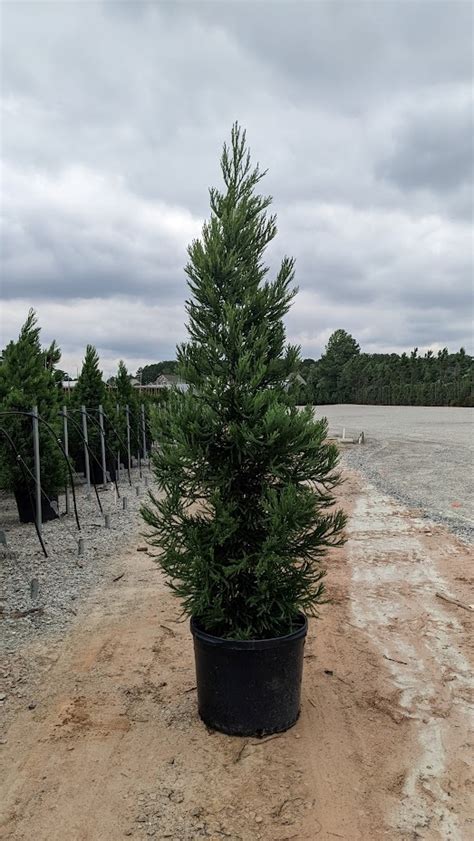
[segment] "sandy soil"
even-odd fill
[[[343,505],[352,511],[348,543],[333,556],[327,581],[334,603],[324,608],[322,621],[311,623],[306,652],[302,712],[297,725],[288,733],[262,740],[232,738],[207,731],[197,717],[191,642],[187,624],[178,622],[178,604],[163,586],[159,571],[149,556],[133,548],[107,561],[109,576],[77,607],[78,615],[64,636],[41,636],[23,652],[37,677],[31,702],[11,699],[16,706],[2,751],[0,770],[2,784],[0,838],[25,841],[118,841],[122,839],[231,839],[235,841],[306,841],[416,839],[463,841],[474,836],[474,818],[469,777],[469,716],[471,611],[437,598],[437,592],[473,604],[472,554],[457,538],[436,526],[430,526],[351,473],[342,491]]]

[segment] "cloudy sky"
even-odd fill
[[[173,357],[175,344],[185,337],[184,313],[186,245],[198,233],[208,210],[208,186],[219,183],[219,154],[234,119],[245,125],[253,156],[268,171],[264,191],[272,193],[280,231],[267,256],[272,267],[285,252],[296,257],[299,294],[287,319],[288,337],[302,346],[303,356],[319,357],[331,332],[342,326],[352,333],[366,352],[465,346],[472,353],[472,25],[473,5],[455,0],[332,2],[223,2],[27,2],[2,0],[1,120],[2,186],[1,345],[17,334],[31,304],[38,310],[44,343],[56,338],[63,349],[63,366],[75,376],[87,341],[97,345],[107,375],[123,357],[132,371],[148,362]]]

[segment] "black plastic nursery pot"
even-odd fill
[[[194,640],[194,645],[199,715],[206,725],[213,729],[232,735],[249,736],[261,736],[287,730],[295,723],[299,716],[305,639],[307,632],[307,619],[301,614],[299,627],[288,635],[276,638],[256,640],[229,640],[213,636],[205,632],[195,620],[191,618],[191,630]]]
[[[31,523],[35,521],[36,515],[36,504],[34,491],[30,493],[26,490],[15,490],[14,494],[19,516],[20,523]],[[48,500],[42,497],[42,522],[46,522],[58,518],[58,512],[50,504]],[[57,506],[58,501],[55,497],[52,501]]]

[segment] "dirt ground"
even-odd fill
[[[0,771],[2,783],[0,838],[18,841],[116,841],[120,839],[231,839],[235,841],[306,841],[418,839],[461,841],[474,837],[474,813],[469,768],[473,753],[469,748],[472,634],[472,551],[456,537],[403,508],[352,473],[341,490],[342,505],[352,512],[346,545],[331,556],[327,585],[334,602],[322,609],[322,621],[312,621],[306,648],[301,717],[293,730],[264,740],[232,738],[208,731],[197,716],[192,648],[188,624],[178,621],[178,604],[165,588],[153,559],[132,545],[122,555],[104,560],[111,574],[77,608],[77,616],[64,636],[40,637],[23,652],[37,678],[31,689],[31,702],[11,699],[10,726],[3,744]],[[457,599],[464,607],[442,600],[436,593]]]

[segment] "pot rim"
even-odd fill
[[[290,633],[286,635],[261,639],[249,639],[243,640],[224,638],[216,636],[205,631],[194,617],[191,617],[190,624],[190,629],[194,638],[207,645],[217,647],[224,647],[228,649],[245,650],[259,650],[273,648],[306,637],[308,626],[308,622],[307,617],[302,613],[298,613],[298,619],[302,625]]]

